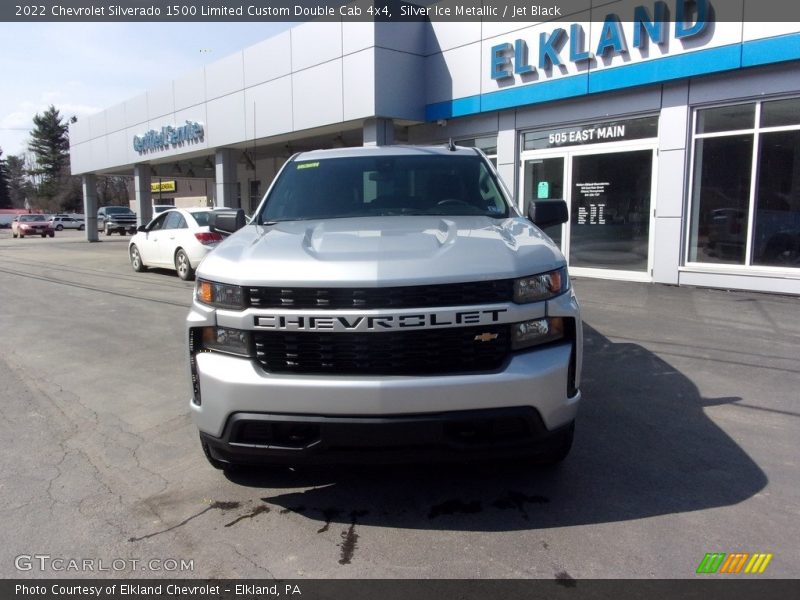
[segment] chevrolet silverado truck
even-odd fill
[[[98,231],[103,231],[107,237],[116,232],[123,236],[127,233],[135,234],[137,227],[137,216],[130,208],[121,206],[106,206],[100,208],[97,213],[97,223]]]
[[[561,252],[540,228],[567,221],[567,208],[564,200],[532,202],[525,217],[518,212],[492,164],[479,150],[448,145],[441,147],[390,146],[323,150],[295,154],[283,167],[248,223],[241,210],[215,211],[211,229],[229,235],[198,267],[193,303],[187,319],[189,373],[192,389],[190,407],[206,458],[221,470],[251,464],[350,463],[521,458],[553,464],[565,458],[571,446],[578,404],[582,353],[581,314]]]

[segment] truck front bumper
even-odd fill
[[[545,427],[537,411],[529,406],[510,408],[385,417],[336,417],[251,413],[234,413],[229,419],[221,437],[217,437],[201,432],[201,438],[212,458],[223,463],[241,464],[278,463],[294,464],[333,463],[392,463],[426,461],[435,458],[439,460],[475,460],[545,455],[571,438],[572,422],[551,431]]]
[[[372,455],[396,454],[405,459],[416,452],[469,454],[471,448],[479,454],[530,451],[573,423],[581,395],[576,389],[568,396],[574,370],[569,363],[575,360],[572,342],[514,354],[499,371],[441,376],[326,377],[269,374],[252,360],[211,352],[200,353],[194,357],[200,396],[190,402],[193,418],[213,456],[222,461],[249,462],[260,460],[308,462],[323,454],[332,459],[355,448],[369,449]]]

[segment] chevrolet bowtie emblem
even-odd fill
[[[494,333],[487,333],[489,332],[474,336],[474,341],[486,342],[494,340],[498,338],[498,334]]]

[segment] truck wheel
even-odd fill
[[[181,280],[190,281],[194,279],[194,270],[191,265],[187,255],[183,249],[178,249],[175,255],[175,268]]]
[[[42,233],[41,236],[42,238],[46,238],[47,237],[47,233]]]
[[[110,236],[111,235],[111,231],[109,227],[105,225],[104,232],[106,236]]]
[[[137,272],[142,272],[147,269],[142,260],[138,249],[135,245],[131,245],[129,253],[131,262],[133,270]]]
[[[122,229],[119,232],[121,236],[126,236],[126,230]]]

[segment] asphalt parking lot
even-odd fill
[[[0,429],[5,445],[0,461],[0,577],[127,576],[326,578],[689,578],[707,552],[767,552],[775,555],[762,577],[800,576],[800,300],[795,297],[583,279],[574,282],[584,310],[586,342],[582,404],[573,452],[559,469],[525,469],[518,466],[288,469],[226,477],[205,463],[189,413],[183,324],[193,287],[169,271],[132,272],[126,257],[127,237],[113,236],[89,245],[78,232],[59,232],[54,239],[12,239],[9,230],[0,230]],[[19,555],[101,561],[109,570],[100,572],[60,571],[43,559],[22,571]]]

